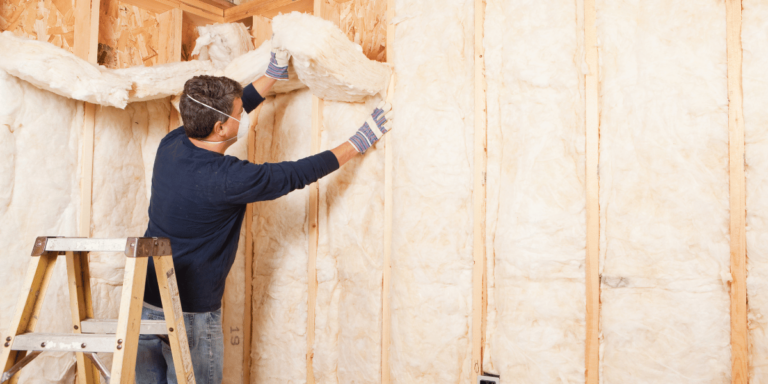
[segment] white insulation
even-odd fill
[[[391,329],[390,360],[392,382],[409,384],[466,383],[470,380],[471,341],[472,243],[473,124],[474,118],[473,91],[474,2],[467,0],[437,0],[413,1],[397,0],[395,13],[400,20],[394,44],[394,60],[397,76],[393,107],[397,114],[390,140],[394,159],[393,214],[391,290]]]
[[[742,34],[743,56],[743,78],[747,212],[747,238],[748,272],[747,283],[749,331],[750,372],[749,383],[754,384],[768,384],[768,71],[768,2],[752,0],[744,0],[743,5],[743,21]]]
[[[345,34],[331,22],[317,17],[297,12],[293,12],[289,14],[276,16],[272,21],[273,41],[276,47],[288,50],[291,54],[291,63],[300,80],[309,87],[316,96],[328,101],[358,102],[369,96],[377,94],[385,90],[389,82],[390,70],[385,64],[370,60],[362,53],[362,48],[349,40]]]
[[[0,59],[0,69],[10,74],[26,81],[40,88],[57,94],[66,97],[98,104],[120,107],[125,107],[131,85],[130,81],[114,74],[105,68],[91,64],[79,58],[73,54],[48,43],[15,36],[10,31],[0,32],[0,51],[4,54]]]
[[[729,383],[731,372],[729,298],[729,194],[725,4],[721,2],[702,0],[645,1],[635,3],[598,0],[596,4],[601,63],[600,171],[601,259],[601,382],[608,384],[655,383]]]
[[[487,2],[485,29],[485,48],[488,114],[487,238],[488,260],[488,315],[484,369],[501,375],[503,381],[517,383],[578,383],[584,381],[585,317],[585,262],[586,230],[584,91],[582,67],[583,47],[583,3],[563,0],[509,2],[497,0]]]
[[[307,341],[307,299],[308,295],[307,274],[308,252],[308,189],[305,188],[273,201],[256,203],[254,207],[253,239],[254,245],[253,278],[253,323],[251,355],[251,380],[255,383],[305,383],[307,375],[306,363]],[[301,90],[267,99],[261,110],[256,131],[256,163],[296,160],[310,155],[311,95],[308,90]]]
[[[381,379],[382,276],[384,243],[384,146],[378,146],[351,161],[338,171],[320,181],[319,240],[317,260],[317,296],[314,371],[316,382],[323,384],[358,383],[379,383]],[[325,102],[323,109],[324,122],[322,136],[322,149],[332,149],[347,140],[359,127],[382,99],[373,97],[362,103]]]
[[[0,300],[0,338],[5,339],[16,308],[18,297],[23,294],[21,287],[26,276],[35,237],[53,235],[76,236],[79,210],[80,138],[83,122],[83,103],[72,100],[38,88],[0,70],[0,159],[0,237],[0,280],[3,284]],[[53,333],[70,332],[69,298],[67,291],[66,264],[64,258],[59,258],[54,270],[36,331]],[[40,356],[22,371],[20,383],[54,384],[74,382],[74,355],[67,353],[47,353]]]

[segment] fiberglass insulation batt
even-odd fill
[[[76,236],[79,207],[80,137],[83,124],[83,103],[42,90],[25,81],[0,71],[0,159],[0,229],[0,248],[2,252],[0,259],[0,280],[4,286],[0,298],[0,337],[6,339],[27,272],[33,244],[36,237],[53,235]],[[65,260],[62,256],[56,263],[36,331],[57,333],[70,332],[71,322]],[[74,359],[72,353],[46,353],[41,355],[20,372],[20,383],[64,383],[73,383]]]
[[[487,234],[488,244],[488,319],[484,370],[501,374],[502,380],[517,383],[577,383],[584,381],[585,317],[585,261],[586,231],[584,92],[582,68],[583,54],[583,5],[581,1],[556,0],[540,1],[534,0],[511,2],[499,0],[489,0],[487,4],[484,41],[486,66],[488,118]]]
[[[253,310],[251,381],[255,383],[305,383],[307,375],[306,362],[307,340],[307,305],[308,289],[307,274],[308,252],[308,187],[272,201],[260,202],[254,205],[253,239],[254,249],[253,272]],[[307,89],[266,98],[260,112],[255,139],[255,163],[276,162],[302,159],[310,154],[311,94]]]
[[[750,384],[768,384],[768,283],[768,214],[768,110],[766,106],[768,99],[768,25],[768,2],[755,0],[743,0],[742,42],[743,52],[743,84],[744,104],[747,216],[747,239],[748,271],[747,284],[749,308],[749,318]]]
[[[319,237],[317,260],[317,294],[315,343],[313,365],[316,382],[322,384],[355,383],[381,383],[382,269],[384,242],[384,146],[378,145],[363,156],[357,156],[337,171],[320,180]],[[324,102],[323,111],[322,150],[331,149],[346,141],[358,128],[380,101],[380,97],[371,97],[364,103]]]
[[[148,102],[131,103],[124,109],[96,106],[91,235],[95,238],[118,238],[143,235],[147,227],[152,171],[157,148],[161,139],[167,134],[171,104],[167,98]],[[91,285],[95,318],[118,318],[124,273],[125,254],[112,252],[107,253],[91,252],[90,258]],[[107,367],[111,367],[111,354],[100,354]]]
[[[608,384],[657,383],[730,383],[729,262],[729,198],[725,4],[709,0],[657,0],[637,2],[596,1],[600,53],[601,105],[600,135],[601,295],[601,382]]]
[[[397,76],[393,108],[396,112],[391,140],[393,155],[393,215],[391,287],[391,323],[390,366],[392,383],[420,384],[469,382],[471,351],[470,335],[472,304],[472,218],[474,87],[473,63],[474,3],[468,0],[437,0],[413,1],[397,0],[395,8],[397,28],[394,44],[394,60]]]

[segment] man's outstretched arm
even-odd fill
[[[271,200],[282,196],[296,189],[303,188],[334,171],[357,155],[364,152],[392,128],[393,113],[389,104],[381,103],[366,120],[355,134],[349,140],[330,151],[326,151],[294,162],[289,161],[277,163],[253,164],[246,161],[236,161],[228,171],[227,180],[227,192],[231,203],[242,204],[258,201]]]

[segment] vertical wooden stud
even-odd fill
[[[727,77],[729,104],[728,110],[729,122],[729,172],[730,208],[730,250],[732,283],[730,289],[731,311],[732,384],[747,384],[749,377],[749,367],[746,278],[746,204],[744,148],[743,96],[742,83],[742,46],[741,41],[742,5],[741,0],[726,0],[727,32]]]
[[[181,8],[175,8],[158,15],[157,19],[159,23],[159,28],[160,36],[158,42],[158,64],[177,62],[181,61],[182,39],[182,19],[183,17]]]
[[[474,39],[474,159],[473,186],[473,297],[472,338],[472,382],[477,382],[477,376],[482,374],[483,350],[485,327],[485,306],[487,295],[485,283],[486,265],[485,229],[486,209],[486,185],[485,180],[487,160],[487,117],[486,88],[483,39],[484,35],[485,5],[485,0],[475,0]]]
[[[585,81],[586,93],[586,118],[585,122],[586,136],[586,216],[587,231],[586,248],[586,326],[585,371],[587,384],[599,384],[599,327],[600,305],[599,250],[599,222],[600,218],[599,203],[599,177],[598,172],[599,150],[599,111],[598,98],[599,76],[597,38],[597,34],[595,22],[596,13],[594,0],[584,0],[585,43],[586,59],[588,70]]]
[[[317,291],[317,283],[316,260],[317,255],[319,230],[318,225],[319,191],[319,187],[318,183],[312,183],[310,187],[308,228],[309,230],[309,236],[308,285],[308,301],[307,344],[307,384],[314,384],[315,382],[312,363],[314,355],[315,324],[315,310]],[[312,95],[312,111],[311,154],[319,153],[320,147],[320,133],[322,129],[323,110],[323,100]]]

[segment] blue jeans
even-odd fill
[[[183,313],[194,373],[197,384],[220,384],[223,376],[223,338],[221,318],[221,309],[216,311],[200,313]],[[136,384],[177,384],[176,373],[170,347],[166,342],[156,335],[140,335],[136,365]],[[149,320],[164,320],[164,313],[144,306],[141,318]]]

